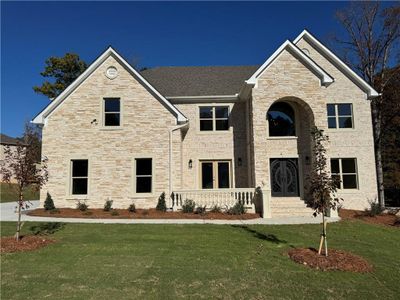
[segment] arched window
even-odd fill
[[[296,136],[295,127],[295,116],[293,108],[288,103],[282,102],[277,102],[272,105],[268,111],[267,116],[268,121],[269,125],[269,136]]]

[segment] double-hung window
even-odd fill
[[[152,187],[153,173],[152,158],[136,158],[135,161],[135,192],[139,194],[142,193],[152,193]]]
[[[75,160],[71,160],[71,194],[74,195],[86,195],[88,192],[88,160],[86,159],[79,159]]]
[[[331,171],[332,177],[337,179],[339,183],[338,186],[339,189],[357,189],[358,187],[357,163],[355,158],[331,158]]]
[[[104,126],[120,126],[121,121],[120,114],[120,99],[118,98],[104,98]]]
[[[225,131],[229,130],[229,106],[201,106],[199,109],[200,131]]]
[[[328,124],[328,128],[352,128],[354,127],[353,120],[353,115],[352,104],[327,104],[327,112]]]

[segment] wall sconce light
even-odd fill
[[[189,159],[188,166],[189,169],[192,169],[193,164],[192,159]]]
[[[310,165],[310,158],[311,157],[307,156],[306,155],[305,160],[306,165]]]
[[[238,166],[242,166],[242,159],[240,156],[238,159]]]

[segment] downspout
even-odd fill
[[[169,131],[169,195],[171,195],[172,191],[172,162],[173,164],[172,157],[172,142],[173,132],[175,131],[183,128],[189,126],[189,122],[187,120],[186,123],[172,127]]]

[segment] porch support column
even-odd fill
[[[262,192],[262,218],[270,218],[272,217],[271,212],[271,207],[270,203],[271,195],[271,190],[269,190],[263,189]]]

